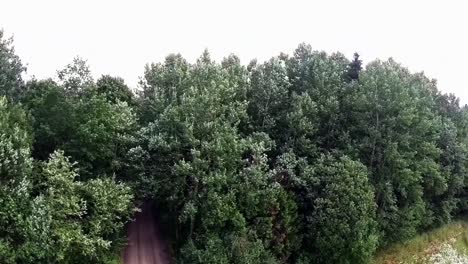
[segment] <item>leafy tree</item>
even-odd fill
[[[433,84],[420,74],[413,74],[392,60],[384,62],[377,61],[368,65],[366,69],[360,76],[360,86],[353,91],[352,100],[350,137],[354,140],[354,150],[358,150],[358,157],[370,168],[371,176],[371,182],[375,185],[378,221],[383,235],[382,243],[413,237],[417,232],[432,222],[432,213],[428,208],[424,196],[425,190],[436,192],[444,188],[445,182],[439,170],[437,162],[441,152],[436,143],[441,129],[440,118],[430,110],[434,107],[432,97]]]
[[[244,70],[235,57],[226,58],[219,66],[210,59],[206,51],[194,66],[177,56],[168,57],[165,64],[154,64],[146,70],[145,89],[139,100],[151,106],[150,123],[140,131],[137,145],[129,153],[128,175],[138,175],[136,184],[145,197],[154,197],[169,213],[170,222],[175,224],[175,237],[182,249],[180,259],[189,262],[204,261],[232,262],[230,237],[234,234],[248,237],[249,243],[259,240],[274,259],[283,262],[291,261],[325,263],[366,263],[377,246],[411,237],[418,231],[449,220],[459,210],[465,191],[463,181],[464,145],[460,143],[466,134],[463,117],[451,112],[452,120],[443,121],[443,111],[457,108],[439,98],[435,84],[421,74],[413,74],[393,61],[372,63],[363,71],[358,55],[351,63],[339,53],[330,55],[314,51],[307,45],[300,45],[292,57],[282,54],[263,64],[252,63]],[[353,207],[358,199],[365,199],[363,206]],[[257,142],[259,132],[269,134]],[[254,149],[259,143],[264,146],[261,151]],[[450,122],[461,128],[455,129]]]
[[[231,65],[220,65],[213,62],[206,51],[195,64],[188,67],[186,83],[188,89],[179,98],[173,94],[157,90],[154,100],[166,106],[155,119],[140,131],[138,147],[131,150],[131,161],[146,159],[145,164],[131,162],[129,167],[131,175],[140,175],[140,187],[149,195],[156,199],[175,225],[175,237],[182,247],[179,261],[200,263],[209,262],[237,262],[249,263],[262,256],[269,256],[272,261],[274,256],[286,260],[299,243],[297,231],[295,227],[297,215],[295,205],[284,191],[276,186],[269,172],[264,153],[270,144],[268,138],[260,134],[246,138],[242,137],[237,127],[246,117],[246,105],[242,97],[244,86],[239,84],[245,73],[240,67],[238,77]],[[240,242],[255,245],[255,251],[245,251],[238,248]],[[182,87],[174,87],[173,90],[186,89]],[[153,76],[156,80],[161,77]]]
[[[5,38],[3,30],[0,29],[0,96],[5,96],[10,99],[17,100],[19,99],[23,92],[23,85],[22,74],[27,70],[22,64],[20,58],[15,54],[15,50],[13,46],[13,38]]]
[[[77,96],[83,94],[87,90],[94,86],[94,81],[89,67],[86,60],[85,60],[80,57],[75,57],[72,62],[64,67],[64,69],[57,71],[57,75],[59,82],[64,88],[66,92],[67,96]]]
[[[86,61],[78,57],[58,73],[58,81],[33,79],[25,84],[20,77],[25,70],[12,45],[12,39],[5,39],[0,30],[0,263],[110,263],[124,245],[123,229],[133,212],[134,199],[154,201],[164,226],[172,239],[176,262],[185,263],[368,263],[376,248],[412,237],[419,232],[448,222],[454,217],[468,211],[467,159],[468,155],[468,106],[461,107],[457,96],[438,91],[436,82],[419,73],[412,73],[393,60],[371,62],[364,69],[358,54],[350,61],[339,53],[328,54],[312,50],[310,45],[300,44],[292,55],[281,54],[263,63],[252,62],[246,67],[232,54],[217,64],[206,49],[196,63],[189,63],[179,54],[170,54],[163,62],[146,65],[140,84],[141,90],[134,94],[121,78],[104,75],[95,83]]]
[[[86,262],[97,263],[105,263],[110,257],[121,249],[121,238],[124,224],[129,220],[133,211],[133,195],[129,187],[108,178],[98,179],[85,182],[76,181],[78,174],[72,163],[60,152],[54,152],[47,162],[34,163],[30,155],[31,140],[28,119],[24,111],[17,106],[10,105],[4,97],[0,97],[0,200],[1,209],[0,214],[0,262],[5,263],[78,263]]]
[[[374,193],[368,178],[367,168],[361,163],[344,156],[336,159],[333,155],[324,155],[310,165],[303,159],[297,159],[293,153],[289,152],[282,155],[278,161],[276,169],[287,187],[294,191],[302,216],[304,239],[302,243],[301,255],[298,260],[299,262],[322,263],[367,263],[376,249],[378,240],[375,218],[375,212]]]
[[[28,225],[24,219],[31,213],[28,203],[31,199],[29,194],[31,187],[29,177],[32,172],[33,165],[30,155],[30,149],[31,139],[29,135],[29,130],[28,119],[24,111],[20,108],[16,106],[12,106],[5,97],[0,97],[0,209],[0,263],[16,263],[17,256],[22,253],[17,250],[15,246],[28,238],[23,234]]]
[[[131,146],[132,140],[132,135],[136,129],[136,125],[137,119],[133,111],[126,102],[109,103],[104,96],[94,96],[90,98],[84,98],[75,103],[76,111],[75,115],[76,119],[76,126],[73,130],[73,134],[69,141],[63,142],[60,147],[64,150],[66,154],[71,156],[74,161],[77,161],[80,168],[81,177],[89,178],[94,175],[105,174],[109,175],[120,170],[122,166],[123,158]]]
[[[287,74],[287,70],[284,64],[284,61],[279,58],[274,58],[269,61],[261,65],[252,66],[250,70],[250,80],[251,84],[247,93],[249,101],[247,110],[253,126],[251,130],[269,133],[270,136],[279,143],[286,141],[287,134],[285,131],[288,126],[287,113],[291,106],[290,97],[290,83]]]
[[[307,240],[312,239],[312,244],[317,249],[313,252],[318,252],[317,262],[324,263],[366,263],[371,257],[377,245],[377,239],[374,218],[375,206],[373,198],[373,191],[368,181],[366,168],[360,163],[344,157],[337,161],[328,157],[323,157],[311,171],[311,175],[305,175],[305,181],[309,183],[309,188],[314,189],[311,200],[314,209],[311,215],[311,219],[308,228],[309,232]]]
[[[122,78],[109,76],[110,75],[103,75],[97,80],[96,85],[96,89],[97,93],[105,96],[109,102],[116,103],[119,101],[121,102],[125,102],[130,105],[134,105],[134,96],[132,92],[128,86],[127,86]]]
[[[437,225],[449,222],[452,217],[458,213],[464,208],[466,208],[466,183],[467,179],[466,172],[467,156],[468,150],[466,144],[467,120],[466,109],[459,106],[459,100],[453,94],[449,95],[437,93],[434,96],[436,100],[436,111],[441,116],[442,124],[441,134],[437,143],[442,152],[440,158],[441,174],[444,179],[444,189],[432,195],[427,195],[431,207],[434,212],[435,221]]]
[[[77,114],[76,106],[73,101],[68,99],[64,89],[56,83],[50,80],[33,80],[27,83],[28,91],[22,101],[25,107],[30,110],[32,118],[33,135],[34,139],[33,144],[33,157],[40,160],[47,160],[50,154],[59,148],[63,148],[64,142],[68,142],[73,138],[77,123],[76,112]]]
[[[341,147],[342,128],[340,124],[343,118],[341,110],[341,98],[345,91],[345,82],[344,77],[348,62],[340,53],[328,56],[325,52],[314,52],[309,45],[302,44],[295,50],[294,56],[289,57],[284,54],[262,65],[251,67],[251,87],[249,91],[249,113],[255,128],[269,133],[278,145],[277,154],[283,153],[292,148],[300,156],[316,157],[321,149],[333,149]]]
[[[105,263],[108,257],[121,248],[118,238],[122,235],[123,224],[130,219],[132,212],[132,202],[133,196],[129,187],[116,183],[111,179],[96,179],[84,183],[75,180],[78,175],[67,157],[63,156],[63,152],[54,152],[48,161],[41,165],[39,172],[35,179],[35,190],[37,194],[31,202],[32,212],[27,221],[30,228],[28,232],[28,239],[24,246],[30,255],[27,259],[34,259],[38,262],[57,263],[82,263],[83,261],[97,263]]]
[[[66,89],[50,80],[40,81],[33,81],[28,84],[28,94],[23,101],[30,111],[33,118],[34,138],[33,153],[36,158],[44,160],[56,149],[61,149],[75,161],[77,162],[80,169],[80,178],[91,178],[101,174],[111,175],[121,169],[123,159],[132,143],[132,135],[136,130],[137,117],[131,107],[125,102],[118,101],[112,103],[106,96],[92,93],[87,93],[72,97],[68,96]]]
[[[230,86],[236,91],[236,96],[235,101],[242,101],[247,100],[247,92],[249,85],[249,73],[246,67],[242,65],[240,59],[235,54],[231,54],[224,58],[221,63],[221,66],[224,71],[226,71],[228,81]]]
[[[208,234],[202,248],[194,246],[194,243],[190,242],[181,249],[181,256],[180,263],[229,263],[254,263],[271,264],[278,263],[272,255],[264,247],[261,241],[254,238],[250,238],[248,235],[242,234],[231,234],[222,239],[216,236],[216,234]]]
[[[179,54],[172,54],[167,56],[164,63],[161,63],[146,65],[143,79],[140,84],[142,90],[140,93],[140,119],[143,125],[154,120],[170,102],[180,102],[182,96],[188,87],[188,72],[190,67],[187,61]]]
[[[343,118],[341,110],[341,98],[345,90],[344,74],[347,67],[348,61],[339,53],[328,56],[325,52],[313,52],[310,46],[301,44],[295,51],[292,57],[283,54],[262,65],[251,64],[251,86],[249,90],[249,116],[251,117],[254,128],[267,132],[277,144],[276,155],[280,154],[292,149],[300,156],[316,157],[321,149],[333,149],[341,147],[342,128],[340,124]]]
[[[344,113],[340,110],[342,102],[341,98],[345,91],[345,85],[344,73],[346,72],[348,61],[343,55],[339,53],[328,55],[324,52],[316,52],[312,51],[310,46],[302,44],[298,47],[293,56],[287,61],[288,73],[288,77],[292,84],[291,89],[292,93],[291,104],[291,110],[288,114],[288,118],[291,128],[288,137],[293,139],[289,144],[299,156],[317,157],[318,153],[323,150],[338,149],[342,147],[345,143],[341,142],[343,133],[341,125]]]

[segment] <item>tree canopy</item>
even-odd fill
[[[141,202],[150,201],[170,239],[174,260],[180,263],[369,263],[375,251],[392,243],[408,239],[423,231],[439,226],[468,212],[467,164],[468,148],[468,111],[454,94],[445,94],[437,89],[437,83],[421,73],[413,73],[392,59],[372,61],[365,66],[357,53],[349,61],[343,54],[314,51],[310,45],[302,44],[290,55],[282,53],[264,62],[252,61],[246,66],[233,54],[216,63],[206,49],[193,64],[178,54],[170,54],[163,62],[147,64],[137,90],[130,88],[121,77],[103,75],[95,81],[86,60],[77,57],[53,78],[23,81],[22,75],[25,70],[10,40],[0,30],[0,263],[110,263],[116,259],[125,243],[124,229]]]

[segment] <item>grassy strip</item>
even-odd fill
[[[446,243],[452,245],[459,253],[468,255],[468,219],[466,219],[456,221],[444,226],[418,236],[408,241],[391,246],[378,252],[373,262],[375,264],[394,264],[398,263],[405,264],[426,264],[429,256],[438,252],[442,244]]]

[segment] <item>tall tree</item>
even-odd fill
[[[101,94],[90,91],[71,96],[66,87],[61,86],[50,80],[38,81],[34,80],[28,83],[28,92],[23,101],[33,118],[34,138],[33,151],[34,157],[43,160],[47,159],[56,149],[62,149],[67,156],[71,156],[72,160],[78,163],[81,178],[93,178],[103,174],[111,175],[121,170],[124,157],[132,145],[132,135],[137,131],[137,117],[133,110],[127,103],[118,100],[114,102],[110,101],[106,94]]]
[[[366,71],[361,73],[359,87],[353,91],[351,121],[350,135],[354,142],[352,152],[358,151],[358,157],[369,167],[371,174],[371,182],[375,185],[378,221],[384,236],[382,242],[386,243],[411,237],[432,221],[431,213],[424,199],[424,189],[437,189],[444,188],[444,180],[440,173],[437,162],[441,152],[436,143],[441,129],[440,118],[430,110],[434,107],[431,92],[433,88],[432,83],[419,74],[411,74],[407,69],[390,59],[384,62],[377,61],[368,65]]]
[[[233,59],[220,65],[211,60],[209,55],[206,51],[194,65],[188,65],[185,81],[169,89],[173,91],[184,91],[180,93],[165,92],[167,87],[157,87],[155,100],[165,106],[148,126],[141,130],[138,146],[130,151],[130,161],[146,160],[144,164],[131,162],[129,168],[132,175],[139,175],[141,189],[149,196],[155,197],[161,207],[165,208],[171,223],[175,223],[174,235],[181,246],[181,255],[177,256],[181,262],[194,263],[251,263],[252,261],[268,263],[276,262],[275,258],[286,260],[298,246],[298,234],[295,228],[297,216],[295,204],[284,190],[277,188],[269,171],[265,154],[271,143],[264,134],[257,134],[244,138],[239,131],[238,125],[246,118],[246,104],[242,97],[245,90],[243,78],[245,73]],[[159,80],[161,76],[153,74],[154,79]],[[165,71],[161,71],[162,76],[167,76]],[[241,245],[251,245],[248,249]]]
[[[354,53],[353,58],[353,59],[349,64],[346,78],[348,81],[359,80],[359,75],[362,69],[362,60],[359,59],[359,56],[360,57],[358,53]]]
[[[64,142],[70,141],[74,135],[77,125],[76,112],[76,106],[73,100],[68,99],[64,89],[51,79],[47,80],[32,80],[27,83],[27,92],[21,101],[27,110],[29,110],[32,117],[33,136],[34,138],[32,151],[34,158],[41,160],[47,160],[51,154],[57,149],[63,147]]]
[[[129,87],[125,83],[123,79],[119,77],[113,77],[109,75],[103,75],[97,80],[96,85],[96,91],[97,93],[105,96],[109,102],[116,103],[118,101],[125,102],[130,105],[134,105],[134,97],[133,93]]]
[[[27,115],[20,107],[9,104],[4,97],[0,97],[0,207],[0,262],[5,264],[22,263],[82,263],[83,261],[93,263],[105,263],[123,247],[119,242],[123,234],[123,228],[133,212],[133,196],[129,187],[110,178],[97,179],[85,182],[77,181],[78,176],[77,171],[67,157],[60,151],[53,153],[48,161],[34,163],[30,155],[31,139]]]
[[[5,97],[0,97],[0,263],[15,263],[20,253],[15,246],[28,239],[25,234],[28,224],[25,220],[31,211],[28,203],[31,198],[29,193],[31,189],[30,177],[33,167],[32,160],[30,156],[30,149],[31,139],[29,133],[29,126],[26,114],[22,109],[9,103]]]
[[[26,67],[23,66],[19,56],[15,54],[15,50],[13,44],[13,38],[6,38],[4,35],[4,31],[0,29],[0,96],[5,96],[11,100],[17,100],[22,96],[23,85],[22,74],[26,71]]]
[[[309,165],[305,159],[298,158],[290,151],[280,156],[276,165],[277,176],[281,176],[283,184],[294,193],[295,199],[298,204],[303,226],[302,231],[304,235],[298,259],[299,263],[368,263],[377,246],[378,240],[377,226],[375,220],[375,212],[376,208],[373,189],[369,181],[367,168],[360,162],[351,160],[348,156],[335,157],[336,154],[323,155]]]
[[[94,80],[91,74],[91,71],[87,62],[87,61],[78,56],[73,59],[72,63],[67,64],[62,70],[57,71],[57,75],[59,82],[65,89],[67,96],[76,96],[81,95],[87,90],[94,86]]]
[[[164,63],[153,63],[145,66],[144,77],[140,83],[142,90],[139,97],[140,105],[140,121],[144,124],[155,120],[155,119],[168,104],[174,102],[179,102],[188,87],[188,74],[190,65],[188,63],[180,54],[172,54],[167,56]]]

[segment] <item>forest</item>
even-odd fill
[[[214,61],[206,50],[193,64],[178,54],[169,54],[164,61],[142,65],[142,76],[137,88],[128,87],[121,77],[105,75],[95,80],[86,61],[78,56],[48,79],[25,79],[26,65],[15,52],[13,40],[0,31],[0,263],[110,263],[126,244],[125,228],[143,202],[151,202],[169,239],[175,263],[283,263],[350,264],[369,263],[376,251],[443,225],[468,213],[468,110],[455,95],[439,92],[436,81],[420,73],[414,73],[392,59],[371,61],[364,66],[357,53],[350,60],[339,52],[330,54],[312,49],[311,45],[299,44],[292,54],[282,53],[264,62],[253,61],[243,65],[236,55],[229,55],[219,62]]]

